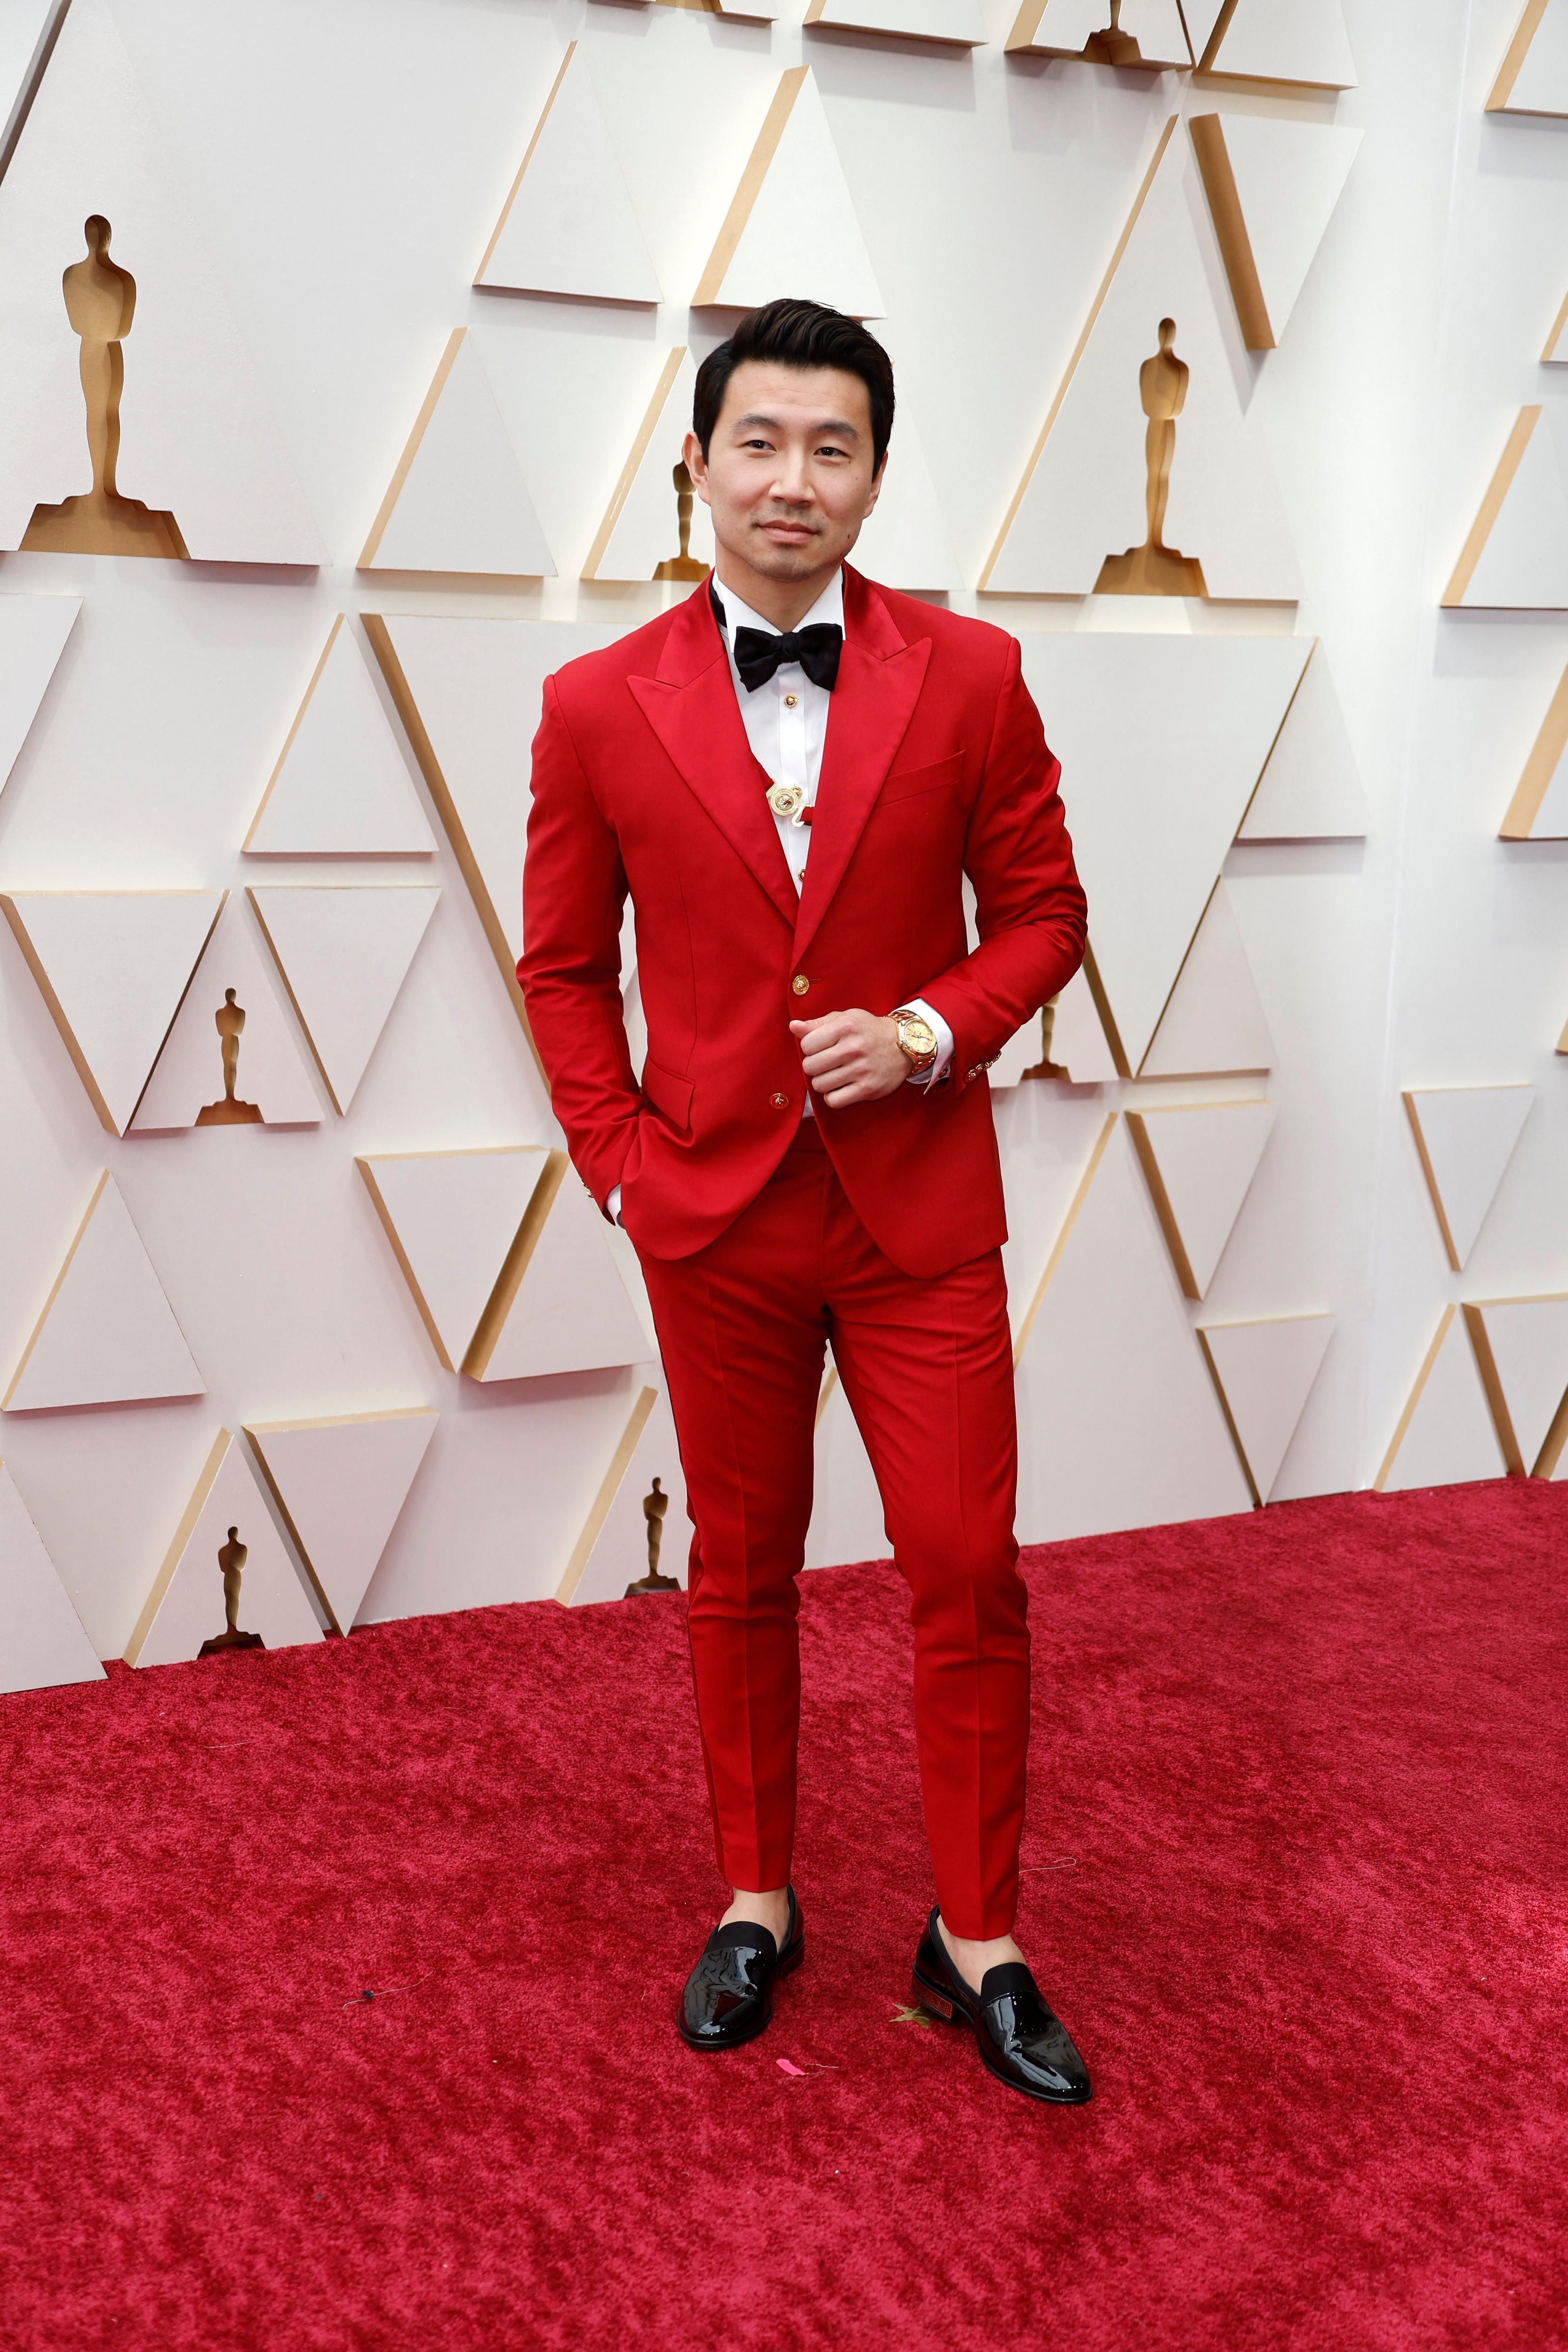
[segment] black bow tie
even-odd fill
[[[756,690],[785,663],[797,662],[813,682],[830,692],[837,681],[844,633],[838,625],[818,624],[798,631],[779,635],[742,626],[735,630],[734,660],[741,678],[749,692]]]

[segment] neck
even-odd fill
[[[840,567],[837,559],[825,570],[802,580],[778,581],[760,572],[721,547],[718,551],[714,572],[721,585],[729,589],[751,609],[781,632],[792,631],[811,609]]]

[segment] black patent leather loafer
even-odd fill
[[[803,1926],[793,1886],[788,1891],[788,1927],[782,1953],[770,1931],[754,1922],[738,1921],[715,1928],[686,1984],[677,2013],[678,2029],[688,2046],[702,2050],[729,2050],[742,2045],[762,2033],[772,2018],[774,1984],[800,1966],[805,1952]]]
[[[977,1995],[957,1974],[939,1931],[939,1910],[933,1907],[914,1962],[911,1987],[913,2002],[940,2021],[973,2027],[984,2063],[1000,2080],[1030,2098],[1055,2104],[1082,2104],[1092,2096],[1088,2071],[1068,2031],[1046,2002],[1026,1966],[1016,1961],[987,1969]]]

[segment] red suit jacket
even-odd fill
[[[834,1111],[815,1099],[825,1143],[848,1198],[876,1243],[902,1270],[927,1278],[983,1254],[1006,1238],[1001,1173],[983,1066],[1074,972],[1081,961],[1087,914],[1039,717],[1021,677],[1018,645],[999,630],[873,585],[846,567],[844,647],[828,722],[804,887],[798,898],[744,729],[706,583],[680,606],[548,679],[534,751],[519,981],[574,1163],[601,1204],[619,1182],[623,1222],[644,1255],[679,1259],[712,1241],[756,1197],[790,1145],[807,1091],[791,1019],[857,1007],[882,1013],[920,993],[943,1015],[956,1040],[952,1083]],[[640,1086],[633,1074],[622,1015],[618,939],[629,886],[649,1047]],[[966,870],[975,889],[979,945],[969,952],[961,890]]]

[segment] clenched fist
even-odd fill
[[[910,1064],[897,1043],[897,1025],[889,1016],[877,1016],[858,1008],[805,1021],[791,1021],[790,1027],[801,1046],[804,1070],[813,1089],[831,1108],[887,1097],[910,1077]]]

